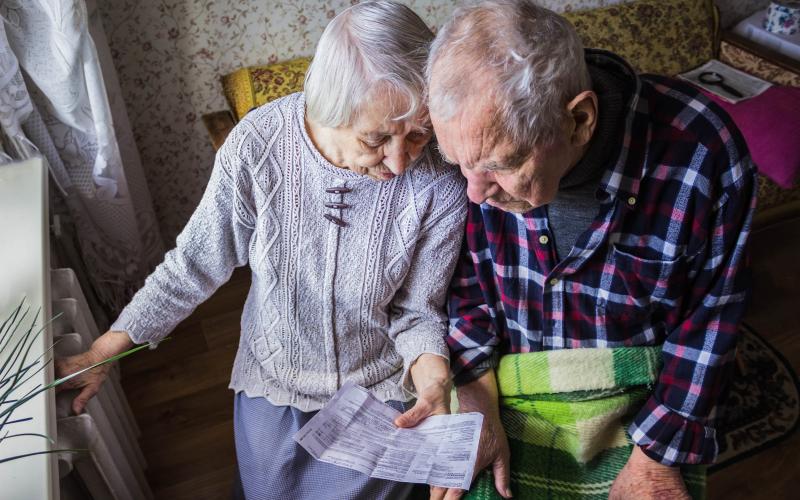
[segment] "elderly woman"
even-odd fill
[[[411,485],[374,479],[350,470],[315,461],[291,438],[347,380],[367,387],[375,396],[405,412],[396,423],[410,427],[429,415],[447,412],[449,388],[448,352],[444,339],[446,332],[445,295],[461,243],[465,209],[464,182],[457,171],[444,166],[428,144],[432,134],[424,102],[424,68],[432,33],[411,9],[390,1],[361,3],[342,12],[326,27],[306,78],[304,91],[266,104],[243,117],[220,150],[204,197],[172,249],[109,330],[84,355],[59,361],[57,371],[67,373],[140,343],[156,344],[232,275],[233,268],[250,264],[253,283],[244,307],[239,346],[229,387],[235,391],[235,436],[240,476],[246,498],[320,499],[325,498],[403,498]],[[106,376],[101,368],[73,384],[83,389],[72,406],[79,413]],[[417,405],[408,409],[416,391]]]

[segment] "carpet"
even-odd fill
[[[716,463],[707,470],[709,474],[755,454],[784,440],[795,431],[800,420],[800,391],[797,377],[786,359],[753,330],[750,326],[743,324],[741,328],[742,335],[738,344],[737,361],[731,387],[718,430],[719,455]]]

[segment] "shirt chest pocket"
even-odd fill
[[[600,289],[604,291],[605,297],[600,297],[597,302],[597,313],[608,332],[609,337],[633,339],[635,343],[652,342],[664,328],[664,319],[669,311],[679,307],[689,282],[689,259],[683,254],[673,259],[659,260],[646,258],[636,255],[635,249],[625,249],[614,246],[602,276]],[[636,339],[637,335],[645,338]]]

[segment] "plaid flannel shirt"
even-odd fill
[[[496,355],[555,349],[663,344],[663,367],[653,393],[628,429],[633,440],[648,456],[665,464],[711,462],[716,458],[715,415],[735,353],[737,326],[744,312],[748,285],[745,250],[756,199],[756,171],[742,137],[725,112],[688,85],[668,78],[647,75],[636,78],[635,91],[627,106],[624,136],[601,180],[597,195],[601,205],[594,222],[578,239],[570,254],[558,262],[549,229],[546,205],[523,214],[507,213],[489,206],[470,204],[463,252],[451,286],[449,344],[456,384],[463,384],[475,378],[496,362]]]

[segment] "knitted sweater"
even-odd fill
[[[466,207],[465,182],[456,169],[445,166],[429,147],[405,174],[383,183],[330,164],[313,145],[304,126],[304,96],[299,92],[253,110],[235,127],[216,156],[214,169],[202,200],[171,250],[110,328],[126,332],[135,343],[157,343],[230,277],[234,268],[250,264],[253,282],[243,310],[240,341],[229,387],[253,397],[264,396],[277,405],[290,405],[304,411],[319,410],[347,379],[371,389],[382,400],[409,401],[413,388],[407,375],[410,365],[424,352],[447,357],[445,295],[461,246]]]

